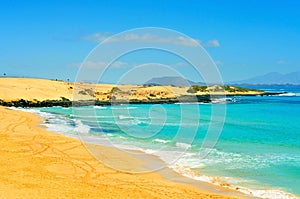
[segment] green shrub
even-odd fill
[[[117,87],[113,87],[111,90],[112,93],[116,92],[120,92],[121,90]]]
[[[203,92],[205,92],[207,88],[207,86],[204,86],[194,85],[190,87],[187,91],[189,93],[197,93],[198,91]]]

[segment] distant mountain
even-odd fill
[[[181,77],[171,76],[164,76],[166,77],[153,78],[149,80],[144,84],[149,85],[167,85],[182,86],[199,85],[205,85],[204,83],[200,82],[195,82],[188,80],[185,79]]]
[[[237,81],[227,82],[227,84],[263,84],[267,85],[276,84],[287,84],[300,85],[300,72],[294,72],[286,74],[281,74],[276,72],[272,72],[264,75],[251,78],[243,80]]]
[[[276,73],[278,72],[274,72],[266,74],[243,80],[237,81],[224,82],[224,84],[231,85],[240,85],[244,84],[257,85],[266,85],[283,84],[287,84],[300,85],[300,72],[294,72],[286,74]],[[201,82],[196,82],[184,79],[185,78],[174,76],[163,76],[165,77],[153,78],[149,80],[144,84],[149,85],[169,85],[180,86],[201,85],[206,85],[205,83]]]

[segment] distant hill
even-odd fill
[[[231,85],[241,85],[245,84],[256,85],[276,85],[285,84],[300,85],[300,72],[294,72],[286,74],[276,73],[278,72],[274,72],[266,74],[243,80],[238,81],[234,81],[224,82],[224,84]],[[181,77],[173,76],[163,76],[165,77],[153,78],[149,80],[144,84],[149,85],[169,85],[180,86],[201,85],[206,85],[205,83],[201,82],[196,82],[189,80],[187,80]]]
[[[252,84],[256,85],[261,84],[267,85],[282,84],[287,84],[300,85],[300,72],[294,72],[286,74],[276,73],[278,72],[273,72],[264,75],[258,76],[251,78],[243,80],[237,81],[227,82],[227,84]]]
[[[196,82],[188,80],[185,79],[181,77],[171,76],[164,76],[166,77],[153,78],[149,80],[144,84],[149,85],[167,85],[182,86],[199,85],[205,85],[204,83],[200,82]]]

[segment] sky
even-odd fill
[[[184,34],[200,43],[208,54],[216,64],[224,81],[231,81],[244,79],[272,72],[287,73],[300,71],[299,49],[300,43],[300,1],[290,0],[275,1],[277,0],[227,1],[216,0],[206,1],[179,0],[143,1],[116,1],[84,0],[80,1],[54,0],[49,1],[29,0],[1,0],[0,5],[0,74],[10,76],[35,77],[76,81],[80,66],[101,41],[114,34],[137,28],[150,27],[166,28]],[[115,80],[136,66],[154,62],[171,66],[174,71],[194,81],[199,80],[190,66],[186,66],[185,60],[179,59],[167,53],[147,50],[146,51],[122,57],[114,62],[103,81]],[[177,43],[176,45],[186,45],[177,41],[175,37],[168,40],[160,36],[145,33],[145,35],[134,35],[133,41],[144,39],[156,40],[156,42]],[[97,63],[88,62],[91,66],[100,67],[107,60],[98,60]],[[159,72],[159,67],[155,67],[155,71],[162,76],[169,73]],[[144,75],[141,71],[140,78]]]

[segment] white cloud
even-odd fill
[[[118,61],[114,61],[116,62],[113,62],[111,66],[115,68],[121,68],[129,66],[129,64],[125,62]]]
[[[129,66],[128,63],[119,61],[116,61],[114,62],[109,66],[109,63],[107,62],[100,61],[96,62],[92,61],[86,61],[83,63],[79,63],[71,64],[76,67],[80,67],[82,65],[83,67],[92,68],[104,68],[108,66],[113,68],[121,68]]]
[[[203,44],[202,45],[206,47],[216,47],[214,48],[219,47],[220,47],[220,44],[218,40],[214,39],[215,40],[210,40],[207,42]]]
[[[187,46],[192,46],[190,47],[197,46],[198,44],[202,44],[203,46],[210,47],[220,47],[219,41],[217,40],[211,40],[205,43],[203,43],[199,40],[181,36],[175,37],[163,37],[151,34],[134,34],[130,33],[132,34],[127,34],[117,35],[113,37],[106,41],[107,42],[117,42],[136,41],[143,42],[164,43],[168,43]],[[102,42],[106,39],[113,35],[113,34],[105,32],[103,33],[96,33],[94,34],[81,37],[81,40],[91,41],[97,43]]]
[[[223,62],[219,60],[217,60],[216,59],[215,64],[219,66],[224,64],[223,63]]]
[[[79,39],[83,40],[90,41],[94,42],[99,43],[103,41],[114,34],[107,32],[103,32],[101,33],[96,33],[89,35],[84,36]]]
[[[171,66],[178,67],[184,67],[188,66],[188,63],[184,62],[178,62],[176,63],[171,65]]]
[[[284,65],[288,64],[288,62],[284,60],[279,60],[275,63],[279,65]]]

